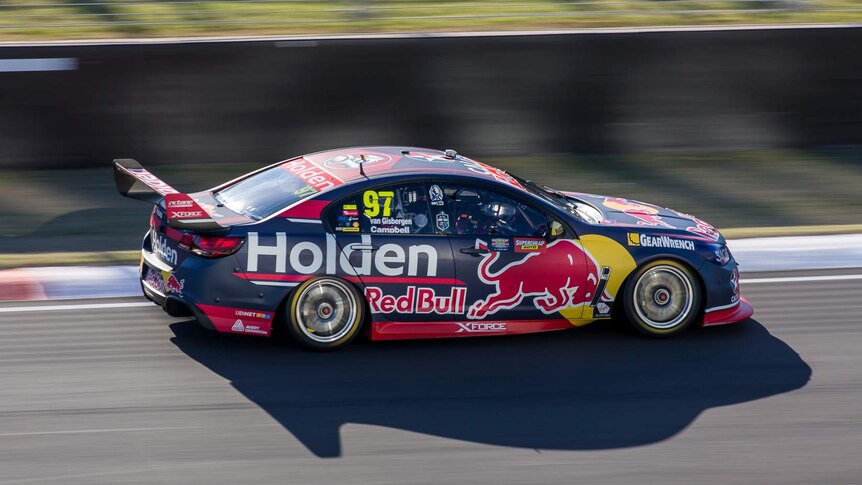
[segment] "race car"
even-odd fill
[[[567,329],[614,317],[627,320],[635,331],[647,337],[670,337],[694,325],[709,326],[744,321],[754,310],[740,294],[738,267],[720,233],[710,224],[681,212],[629,199],[557,190],[460,155],[456,152],[407,147],[359,147],[320,152],[281,161],[200,193],[182,194],[131,159],[114,160],[115,181],[120,194],[154,204],[149,229],[143,239],[140,275],[143,294],[173,316],[193,316],[205,327],[214,331],[266,337],[282,331],[310,350],[331,350],[345,346],[362,332],[376,340],[518,334]]]

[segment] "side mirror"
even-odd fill
[[[551,224],[550,239],[553,240],[564,238],[566,235],[566,230],[564,226],[560,223],[556,221],[552,221]]]

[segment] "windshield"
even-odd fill
[[[576,216],[583,221],[592,224],[599,224],[603,218],[602,213],[594,207],[584,202],[564,194],[543,184],[522,178],[507,172],[511,176],[517,180],[528,191]]]
[[[317,193],[318,189],[309,185],[295,174],[288,170],[288,164],[283,164],[265,170],[242,180],[213,194],[220,203],[232,211],[257,220],[267,217],[275,212],[292,204]]]

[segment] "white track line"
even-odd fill
[[[862,275],[857,274],[855,275],[834,275],[812,276],[786,277],[740,279],[740,283],[745,284],[781,283],[798,282],[827,281],[860,280],[862,280]]]
[[[101,309],[124,308],[150,306],[155,305],[150,302],[126,302],[124,303],[83,304],[55,305],[29,306],[11,307],[0,307],[0,313],[27,312],[50,311],[81,310]]]
[[[302,46],[315,46],[315,42],[324,41],[402,39],[512,37],[521,37],[565,35],[639,34],[644,33],[701,32],[776,30],[844,29],[861,27],[862,23],[856,22],[828,22],[818,23],[762,24],[665,26],[633,27],[582,28],[539,30],[469,31],[441,32],[423,32],[363,33],[320,35],[225,36],[130,38],[53,40],[37,41],[0,41],[0,47],[69,46],[171,44],[208,43],[264,42],[281,42],[285,43],[298,42]]]
[[[64,311],[87,310],[142,307],[155,305],[150,302],[127,302],[122,303],[82,304],[54,305],[7,307],[0,307],[0,313],[32,312],[49,311]],[[739,283],[748,284],[787,283],[802,282],[862,280],[862,274],[853,274],[849,275],[832,275],[810,276],[786,277],[748,278],[742,278]]]

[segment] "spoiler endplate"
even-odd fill
[[[226,228],[214,220],[211,214],[197,204],[189,195],[181,193],[144,168],[140,163],[133,159],[115,159],[113,162],[116,187],[121,195],[134,199],[144,201],[156,205],[164,198],[165,202],[168,225],[173,228],[180,230],[188,230],[197,232],[221,230]]]
[[[156,204],[167,194],[178,194],[178,191],[145,169],[140,163],[133,159],[115,159],[113,162],[116,187],[121,195],[134,199]]]

